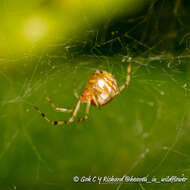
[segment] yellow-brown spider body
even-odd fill
[[[100,107],[108,103],[117,95],[118,89],[117,83],[115,79],[112,74],[109,73],[104,71],[103,72],[98,70],[89,78],[89,79],[87,82],[85,90],[84,90],[80,96],[80,99],[82,103],[86,103],[90,102],[92,106],[93,105],[99,107]]]
[[[83,121],[88,119],[89,110],[91,105],[97,106],[99,108],[104,105],[108,103],[126,87],[128,86],[130,79],[131,67],[130,63],[127,70],[126,82],[121,86],[119,88],[115,79],[112,74],[109,73],[104,71],[98,71],[98,70],[88,79],[85,90],[81,93],[81,94],[74,110],[70,109],[56,107],[56,105],[52,102],[50,98],[46,97],[49,103],[50,102],[52,106],[56,111],[72,113],[72,115],[68,120],[64,121],[53,121],[49,119],[48,118],[43,112],[41,112],[39,108],[35,106],[34,108],[40,113],[42,117],[46,120],[52,125],[62,125],[71,123],[74,121]],[[81,118],[77,118],[77,114],[80,108],[80,103],[86,103],[86,111],[85,116]],[[77,93],[75,93],[76,97],[78,97]]]

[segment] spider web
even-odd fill
[[[65,43],[49,44],[49,49],[35,56],[31,52],[26,56],[19,59],[2,59],[3,64],[0,75],[3,92],[1,96],[0,109],[0,120],[2,128],[2,141],[0,159],[7,167],[11,161],[10,157],[17,153],[14,159],[25,158],[24,163],[33,166],[35,171],[29,168],[32,174],[26,174],[33,179],[35,184],[43,184],[49,188],[62,186],[61,179],[64,179],[65,184],[72,183],[72,175],[116,175],[121,176],[125,174],[130,176],[165,177],[164,175],[182,176],[189,177],[189,163],[188,140],[189,106],[188,102],[189,94],[188,73],[184,72],[188,65],[189,57],[187,53],[176,55],[164,52],[157,53],[160,42],[155,43],[151,48],[144,42],[133,37],[130,33],[141,24],[143,19],[137,19],[137,23],[124,37],[133,42],[135,49],[140,47],[146,50],[134,56],[133,51],[128,47],[128,54],[123,53],[126,46],[125,40],[117,36],[103,42],[96,41],[90,48],[90,54],[85,52],[89,40],[71,40]],[[59,119],[68,118],[68,114],[64,116],[53,111],[44,99],[44,95],[50,95],[58,105],[72,107],[76,104],[76,99],[70,97],[73,93],[74,81],[77,83],[76,88],[79,93],[84,89],[87,78],[97,69],[104,70],[113,73],[120,85],[124,82],[127,68],[128,63],[132,63],[132,76],[131,83],[128,89],[109,105],[100,111],[92,108],[89,124],[73,124],[73,128],[69,129],[60,127],[56,129],[47,127],[47,125],[31,107],[37,104],[43,111],[47,111],[49,117]],[[96,150],[89,152],[91,162],[87,160],[87,155],[81,156],[78,151],[88,143]],[[110,57],[102,52],[102,48],[108,47],[112,55],[115,45],[120,47],[121,53]],[[24,142],[24,152],[29,153],[32,158],[32,164],[27,160],[27,156],[18,156],[18,146]],[[60,172],[69,175],[63,178],[59,176],[60,181],[53,178],[48,182],[45,173],[47,171],[49,176]],[[14,62],[21,75],[16,79],[14,74],[15,69],[5,67],[8,62]],[[65,149],[67,144],[71,147],[72,151],[80,158],[76,159],[72,158],[73,154],[68,150],[63,149],[63,153],[59,152],[62,145]],[[6,186],[7,180],[2,174],[7,170],[1,165],[2,171],[0,177],[2,186]],[[94,151],[98,154],[103,154],[111,164],[106,164],[103,160],[95,157]],[[129,184],[113,184],[115,189],[126,189]],[[189,51],[189,44],[188,33],[182,39],[188,47],[185,51]],[[137,185],[141,189],[149,189],[148,184],[138,183],[131,186]],[[12,188],[23,184],[18,180],[10,184]],[[81,141],[81,145],[77,145],[74,139],[80,141],[83,137],[86,141]],[[180,184],[183,189],[188,188],[188,183]],[[126,113],[115,113],[120,109],[125,112],[131,117],[126,117]],[[170,170],[166,175],[164,168],[168,165]],[[60,53],[54,50],[58,48],[65,49]],[[177,170],[171,163],[174,157]],[[51,151],[56,155],[54,161],[51,156]],[[96,37],[98,40],[98,32],[92,30]],[[181,160],[185,162],[185,166],[178,164]],[[31,62],[28,66],[19,63]],[[115,158],[116,162],[111,162],[111,157]],[[16,170],[18,175],[22,175],[20,170]],[[42,141],[38,139],[47,136]],[[101,165],[106,172],[101,171]],[[111,163],[116,169],[112,170]],[[15,114],[14,107],[18,108]],[[10,172],[15,166],[9,168]],[[109,120],[113,121],[112,127]],[[117,165],[117,160],[122,163]],[[146,116],[150,114],[151,119]],[[111,148],[107,151],[109,144]],[[63,167],[59,168],[62,163]]]

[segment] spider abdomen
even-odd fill
[[[102,106],[106,104],[112,100],[114,98],[118,91],[118,88],[117,83],[114,77],[110,73],[106,72],[96,71],[89,79],[87,83],[86,88],[81,95],[80,98],[82,102],[86,103],[89,101],[90,101],[92,105],[98,106]]]

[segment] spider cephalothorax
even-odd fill
[[[36,106],[35,108],[42,116],[45,119],[51,124],[54,125],[60,125],[72,123],[74,120],[81,121],[86,120],[88,117],[90,106],[91,105],[97,106],[99,108],[108,103],[117,95],[127,86],[128,86],[130,79],[131,65],[129,65],[127,70],[127,74],[125,83],[120,87],[118,88],[117,82],[116,81],[112,74],[109,73],[105,71],[101,71],[97,70],[88,80],[86,86],[86,87],[79,97],[77,94],[76,96],[80,98],[79,99],[74,111],[70,109],[61,108],[57,108],[55,104],[47,97],[47,99],[56,110],[62,112],[67,112],[72,113],[72,115],[69,120],[65,121],[52,121],[48,119],[44,113],[42,113]],[[81,103],[85,103],[87,104],[86,109],[86,113],[84,117],[82,118],[76,118]]]

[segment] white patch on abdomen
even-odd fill
[[[101,79],[97,81],[97,88],[103,92],[97,96],[97,100],[100,105],[102,105],[106,103],[111,99],[113,94],[115,94],[115,93],[112,88],[108,85],[106,81],[102,79]],[[106,88],[107,90],[104,89]]]

